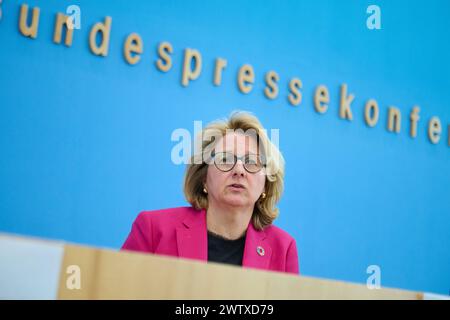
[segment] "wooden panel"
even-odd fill
[[[401,299],[423,299],[422,293],[391,289],[368,290],[366,286],[362,285],[303,277],[275,272],[270,272],[218,264],[146,254],[93,249],[82,247],[66,245],[62,270],[66,270],[69,265],[79,265],[81,272],[81,290],[69,290],[66,286],[67,274],[62,271],[60,281],[59,294],[60,299]]]

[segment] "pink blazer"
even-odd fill
[[[208,250],[207,239],[206,210],[196,210],[191,207],[180,207],[160,210],[141,212],[133,223],[131,231],[121,249],[127,250],[158,254],[203,261],[207,261]],[[288,233],[273,225],[268,226],[259,232],[249,223],[246,236],[243,258],[243,267],[299,274],[299,266],[296,242]]]

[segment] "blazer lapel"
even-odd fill
[[[247,229],[245,245],[244,252],[243,261],[242,263],[243,267],[250,267],[260,269],[268,269],[272,253],[272,248],[268,244],[266,240],[266,235],[264,230],[259,231],[254,228],[251,220]]]
[[[194,259],[203,261],[207,261],[208,255],[206,217],[206,212],[203,208],[201,211],[194,211],[183,221],[182,225],[176,229],[177,238],[178,256],[182,258]],[[251,220],[247,229],[242,266],[260,269],[268,269],[272,253],[272,248],[268,245],[264,230],[259,231],[254,228]]]
[[[206,213],[204,209],[203,210],[190,213],[188,217],[183,221],[183,225],[177,228],[177,237],[178,257],[207,261],[207,242]]]

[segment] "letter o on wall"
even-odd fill
[[[365,106],[365,111],[364,115],[366,123],[369,127],[373,127],[377,124],[379,116],[379,110],[377,102],[373,99],[369,99],[371,100],[368,100]]]

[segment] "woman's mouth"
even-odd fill
[[[246,188],[241,184],[232,184],[228,186],[233,189],[240,190],[241,190]]]

